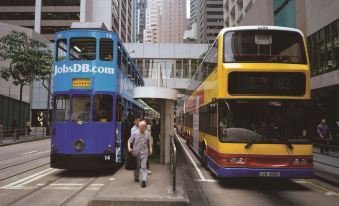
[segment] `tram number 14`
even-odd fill
[[[111,157],[110,155],[105,155],[105,157],[104,157],[106,161],[108,161],[112,158]]]

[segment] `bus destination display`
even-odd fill
[[[284,96],[282,95],[291,96],[304,96],[305,92],[306,79],[305,74],[301,73],[291,72],[233,72],[229,74],[228,85],[228,90],[229,94],[234,95],[257,95],[264,96],[262,95],[277,96]]]

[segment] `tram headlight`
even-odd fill
[[[74,146],[73,144],[75,150],[80,151],[82,151],[84,149],[85,145],[84,141],[82,139],[78,139],[74,142]]]

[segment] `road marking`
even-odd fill
[[[216,183],[220,181],[213,179],[204,179],[206,180],[198,179],[193,180],[196,182],[205,182]]]
[[[22,154],[22,156],[34,153],[39,152],[37,151],[30,151],[32,152],[27,152]]]
[[[306,179],[302,179],[302,182],[298,181],[300,183],[309,184],[315,187],[316,187],[321,190],[325,192],[325,195],[330,196],[338,196],[339,198],[339,193],[333,190],[322,186],[318,184],[314,183],[313,182]]]
[[[202,173],[200,169],[195,162],[191,156],[188,151],[185,147],[184,145],[180,139],[180,137],[176,134],[175,134],[182,147],[189,158],[191,162],[195,168],[199,176],[201,181],[203,182],[207,180],[206,179]]]
[[[0,188],[3,189],[19,189],[24,185],[34,181],[43,177],[56,171],[57,171],[57,169],[49,168],[47,169],[24,178],[17,181],[9,184],[2,187]]]

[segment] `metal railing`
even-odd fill
[[[170,164],[171,180],[172,186],[174,192],[176,189],[176,172],[177,156],[177,152],[175,144],[174,138],[171,134],[170,139]]]
[[[0,145],[12,144],[12,143],[29,141],[42,139],[47,138],[50,136],[46,135],[46,128],[37,128],[39,127],[20,129],[3,129],[1,126],[0,129]]]

